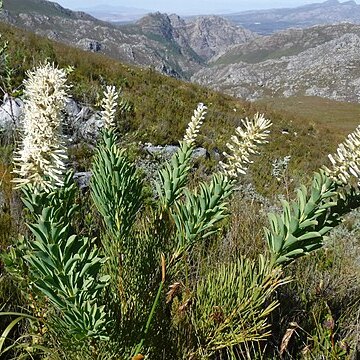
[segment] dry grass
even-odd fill
[[[323,98],[308,96],[298,96],[300,97],[278,98],[260,100],[256,103],[263,104],[276,111],[293,116],[300,120],[301,119],[307,122],[313,122],[316,124],[320,124],[325,125],[330,128],[335,129],[343,136],[354,130],[354,129],[360,122],[360,103],[341,102]]]

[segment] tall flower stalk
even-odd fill
[[[115,128],[116,125],[115,120],[115,116],[117,105],[117,100],[119,96],[119,94],[116,90],[115,86],[107,86],[104,92],[104,96],[102,101],[102,105],[103,109],[101,112],[101,116],[103,123],[104,127],[107,129]]]
[[[99,304],[100,293],[109,283],[109,276],[101,276],[101,271],[106,259],[98,250],[92,239],[76,234],[72,220],[78,208],[75,202],[77,189],[73,181],[71,172],[65,174],[67,158],[61,130],[62,112],[64,108],[68,89],[66,71],[57,68],[52,64],[45,64],[27,73],[29,79],[25,81],[25,103],[23,125],[23,141],[15,159],[15,173],[19,176],[15,181],[22,192],[23,203],[31,213],[32,223],[27,224],[33,235],[26,238],[26,248],[21,256],[27,269],[21,269],[23,273],[27,273],[35,291],[40,298],[44,298],[51,309],[49,317],[49,328],[57,334],[61,342],[71,340],[71,346],[75,348],[81,344],[108,339],[107,330],[108,319],[105,306]]]
[[[227,147],[230,151],[230,154],[223,152],[227,160],[227,163],[220,162],[224,172],[230,178],[235,178],[239,175],[245,175],[247,170],[248,165],[252,163],[250,156],[259,153],[257,149],[259,145],[267,143],[267,138],[269,134],[269,129],[272,125],[271,121],[265,118],[263,114],[256,113],[252,120],[247,118],[241,120],[243,126],[236,128],[236,135],[231,136],[231,142],[227,143]]]
[[[18,187],[27,184],[34,184],[47,191],[63,185],[66,168],[66,163],[67,157],[61,132],[61,122],[62,118],[61,113],[64,108],[69,87],[66,83],[66,71],[55,67],[54,64],[47,63],[27,73],[28,79],[24,81],[25,86],[24,93],[25,97],[24,104],[24,116],[22,125],[23,135],[22,144],[15,157],[15,167],[14,171],[18,176],[14,181]]]
[[[332,155],[328,155],[330,161],[332,165],[330,169],[324,166],[325,171],[327,175],[340,184],[347,184],[353,175],[357,180],[359,184],[360,180],[360,170],[359,166],[360,160],[360,126],[358,126],[354,132],[348,135],[347,139],[342,143],[338,147],[336,153]]]
[[[197,107],[198,108],[194,110],[194,114],[191,118],[191,120],[188,125],[183,141],[187,143],[188,146],[193,146],[195,142],[195,140],[200,130],[200,128],[205,118],[207,108],[203,103],[199,103]]]

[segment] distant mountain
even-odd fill
[[[213,56],[217,56],[236,44],[242,44],[246,43],[250,40],[256,38],[255,34],[245,28],[236,26],[228,20],[222,17],[216,16],[199,16],[187,21],[184,31],[187,35],[191,47],[202,57],[207,60],[210,60]]]
[[[65,19],[78,20],[95,20],[93,17],[81,11],[74,11],[64,8],[57,3],[44,0],[3,0],[3,7],[5,14],[9,15],[12,14],[22,14],[22,16],[26,16],[45,17],[57,17]]]
[[[360,5],[357,5],[355,1],[346,1],[341,3],[337,0],[329,0],[322,3],[316,3],[293,8],[268,9],[268,10],[249,11],[225,15],[226,18],[235,23],[260,34],[269,34],[274,32],[292,27],[303,28],[309,27],[314,25],[329,24],[333,24],[343,22],[360,23]]]
[[[117,5],[118,6],[112,6],[104,4],[98,6],[78,8],[81,10],[91,15],[100,20],[119,23],[126,22],[131,22],[135,21],[139,19],[147,14],[152,12],[152,10],[146,9],[142,9]]]
[[[219,17],[201,18],[194,18],[187,22],[176,15],[170,15],[158,13],[148,14],[133,24],[119,26],[99,20],[83,12],[76,12],[66,9],[55,3],[43,0],[4,0],[4,10],[0,15],[0,19],[17,26],[55,40],[87,50],[98,52],[129,63],[147,67],[151,67],[165,74],[180,78],[189,79],[191,75],[207,65],[207,61],[213,56],[217,56],[235,44],[241,44],[256,36],[249,31],[232,24],[227,20]]]
[[[260,36],[220,16],[202,16],[186,19],[173,14],[150,13],[131,24],[119,26],[99,20],[83,12],[75,12],[65,9],[58,4],[43,0],[4,0],[4,10],[0,15],[1,20],[52,39],[87,50],[100,53],[128,63],[150,68],[171,76],[192,81],[232,95],[252,100],[272,96],[312,95],[325,97],[337,100],[360,102],[360,25],[346,23],[316,26],[304,29],[296,28],[285,30],[266,36]],[[335,9],[360,8],[355,2],[340,3],[336,0],[331,0],[319,5],[315,4],[295,9],[282,9],[289,19],[292,12],[294,20],[299,19],[302,12],[304,23],[309,20],[309,11],[320,16],[319,6],[322,10],[322,17]],[[269,13],[269,19],[274,15],[272,9]],[[331,17],[341,16],[335,12]]]
[[[307,29],[292,29],[280,32],[269,36],[257,38],[242,46],[236,46],[215,61],[212,67],[200,70],[190,79],[195,82],[232,95],[252,100],[267,97],[285,97],[297,95],[320,96],[336,100],[360,102],[360,25],[347,24],[317,26]]]
[[[187,21],[174,14],[168,16],[164,14],[154,13],[146,16],[136,22],[136,25],[140,27],[144,33],[152,34],[160,36],[165,39],[171,40],[175,42],[181,47],[185,47],[189,46],[202,60],[206,62],[214,56],[218,55],[228,49],[235,44],[242,44],[256,37],[254,33],[241,27],[235,26],[229,21],[224,18],[217,16],[204,16],[194,17]]]

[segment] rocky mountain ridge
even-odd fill
[[[234,25],[224,18],[218,17],[206,17],[194,18],[187,22],[176,15],[170,15],[158,13],[149,14],[141,19],[135,24],[118,26],[98,20],[89,15],[79,12],[74,12],[63,8],[59,5],[45,0],[4,0],[4,12],[0,16],[0,20],[49,38],[91,51],[99,52],[125,62],[146,67],[150,66],[163,73],[179,78],[188,79],[195,72],[201,69],[212,56],[217,55],[233,45],[243,43],[256,36],[249,31]]]
[[[298,42],[295,47],[295,41],[289,41],[289,33],[284,33],[284,42],[279,41],[279,33],[267,39],[269,44],[277,44],[267,54],[261,47],[258,54],[252,51],[250,59],[246,59],[245,55],[250,55],[244,52],[239,55],[240,60],[235,60],[226,64],[218,64],[206,69],[202,69],[192,77],[192,81],[233,95],[251,100],[272,96],[282,96],[305,95],[320,96],[336,100],[360,102],[360,54],[358,50],[360,45],[360,25],[341,24],[332,26],[321,26],[308,29],[308,33],[300,37],[296,30]],[[321,40],[313,34],[327,34]],[[249,45],[249,49],[254,49],[254,45]],[[289,49],[287,56],[285,49]]]
[[[357,53],[360,25],[345,23],[334,25],[315,26],[305,29],[289,29],[265,36],[260,36],[241,27],[236,26],[224,18],[216,16],[202,16],[185,20],[174,14],[170,15],[158,13],[149,14],[131,25],[118,26],[100,21],[88,15],[63,9],[60,5],[43,0],[4,0],[5,11],[0,15],[2,20],[25,29],[71,45],[110,56],[124,62],[152,68],[167,75],[192,81],[232,95],[252,100],[269,96],[313,95],[346,101],[359,101],[360,85],[360,59]],[[320,5],[324,8],[331,8],[335,6],[359,6],[352,2],[340,3],[336,0],[330,0]],[[319,8],[319,3],[305,7],[314,11]]]
[[[328,0],[321,3],[315,3],[292,8],[285,8],[249,11],[226,15],[226,18],[234,23],[260,34],[269,34],[274,32],[292,27],[300,28],[304,28],[317,25],[333,24],[343,22],[360,23],[360,6],[353,0],[341,2],[337,0]]]

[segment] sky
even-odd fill
[[[323,0],[239,0],[179,0],[175,1],[167,0],[126,0],[107,0],[103,1],[97,0],[52,0],[65,7],[75,10],[96,7],[105,7],[105,5],[114,6],[129,7],[145,9],[151,11],[156,11],[181,14],[217,14],[247,10],[264,9],[279,7],[294,7],[317,2],[323,2]]]

